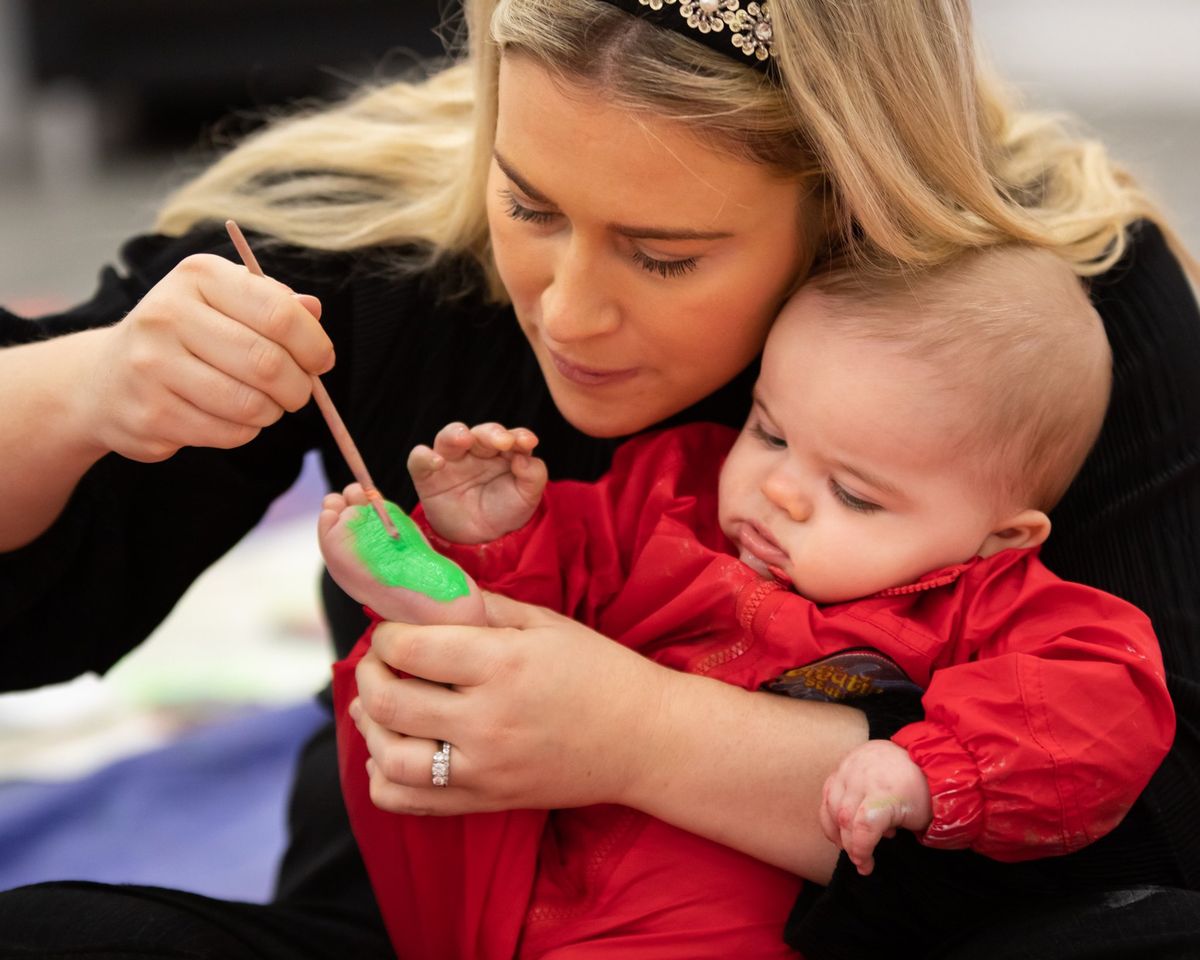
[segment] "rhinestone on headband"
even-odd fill
[[[688,35],[714,49],[740,59],[739,53],[749,59],[749,64],[765,70],[773,57],[773,33],[770,12],[770,0],[627,0],[606,0],[626,11],[652,19],[658,24]],[[673,11],[678,14],[678,19],[670,15]]]

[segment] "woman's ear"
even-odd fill
[[[1040,510],[1026,509],[1008,518],[994,529],[986,538],[977,555],[983,557],[989,557],[1005,549],[1031,548],[1038,546],[1046,540],[1050,532],[1051,523],[1047,515]]]

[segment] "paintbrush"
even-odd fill
[[[354,478],[363,488],[368,501],[376,512],[391,538],[399,540],[399,533],[384,505],[383,499],[371,478],[364,461],[347,428],[319,377],[314,374],[311,378],[313,396]],[[225,225],[231,239],[244,264],[252,275],[265,276],[242,232],[236,222],[230,219]]]

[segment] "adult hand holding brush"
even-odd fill
[[[313,393],[314,375],[330,370],[335,361],[332,343],[319,322],[321,304],[313,297],[294,293],[288,286],[213,254],[196,254],[183,259],[116,324],[51,339],[42,334],[5,351],[3,375],[18,403],[4,414],[12,430],[37,428],[37,443],[13,440],[0,484],[0,494],[12,508],[0,530],[0,551],[21,547],[42,533],[61,512],[81,476],[110,451],[137,462],[164,461],[184,446],[232,448],[245,444],[288,411],[302,409]]]

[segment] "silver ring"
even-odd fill
[[[450,772],[451,743],[442,740],[440,751],[434,752],[431,770],[433,787],[448,787]]]

